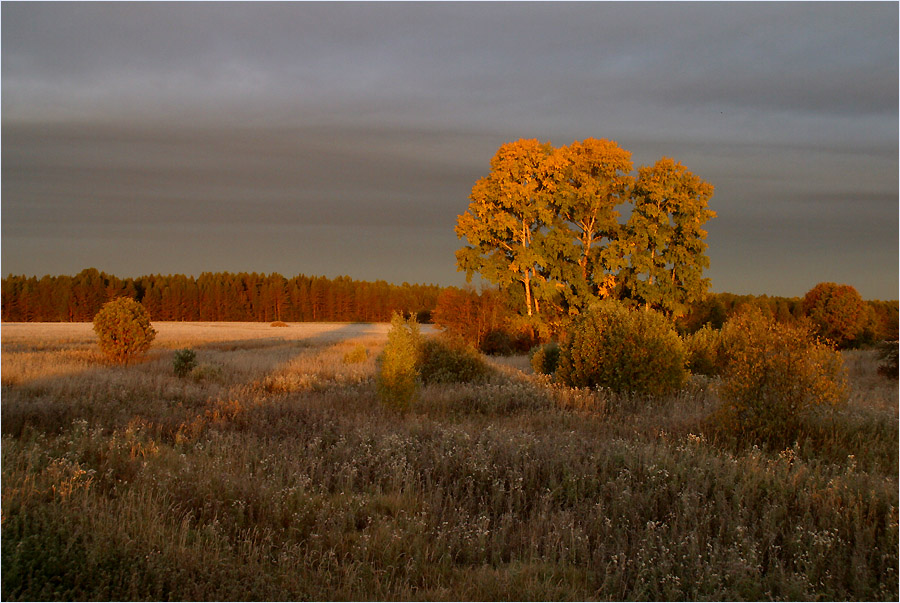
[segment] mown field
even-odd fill
[[[654,401],[562,388],[532,374],[526,357],[489,359],[496,373],[484,383],[426,386],[412,411],[400,414],[381,405],[375,388],[376,357],[385,344],[388,325],[351,324],[270,326],[244,323],[154,323],[159,333],[146,360],[131,366],[108,366],[99,354],[90,324],[3,324],[2,335],[2,599],[6,600],[341,600],[609,600],[898,600],[898,382],[878,375],[873,351],[843,352],[853,394],[826,430],[782,450],[719,442],[706,420],[718,404],[714,381],[695,377],[679,394]],[[173,375],[174,349],[196,349],[198,365],[187,378]]]

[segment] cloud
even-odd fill
[[[861,271],[852,263],[878,257],[888,288],[897,286],[896,228],[898,105],[898,14],[892,3],[473,3],[469,4],[417,3],[2,3],[3,249],[8,266],[24,266],[30,250],[49,266],[55,250],[79,245],[85,258],[98,251],[97,237],[137,238],[176,264],[175,248],[213,262],[237,258],[233,249],[216,242],[223,231],[240,227],[261,271],[279,255],[271,241],[308,259],[320,249],[346,261],[347,253],[314,232],[352,232],[373,251],[365,257],[455,283],[452,228],[475,180],[487,172],[490,158],[503,141],[534,137],[560,145],[591,136],[611,138],[633,152],[637,166],[671,155],[717,187],[713,205],[720,217],[709,228],[715,289],[739,287],[741,274],[754,274],[747,257],[803,257],[792,270],[806,271],[793,282],[838,271],[831,280],[853,280]],[[201,245],[173,245],[173,232],[192,232]],[[293,229],[320,248],[293,246],[286,230]],[[821,232],[842,233],[843,243],[823,247]],[[396,240],[417,248],[413,258],[396,256]],[[777,280],[784,293],[801,294],[788,275]],[[758,274],[747,287],[775,294]],[[423,250],[430,240],[441,253]]]
[[[718,107],[841,113],[896,112],[896,45],[897,15],[890,5],[858,7],[839,3],[807,6],[610,4],[538,5],[370,5],[270,4],[96,5],[81,3],[27,7],[10,2],[4,5],[3,52],[4,110],[16,115],[34,101],[60,109],[88,110],[91,106],[161,110],[176,105],[260,102],[324,105],[354,97],[383,104],[408,99],[463,118],[475,108],[490,111],[497,104],[514,119],[533,117],[535,108],[549,109],[560,105],[579,114],[590,113],[595,103],[636,102],[670,106],[714,105]]]

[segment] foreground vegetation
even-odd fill
[[[209,336],[188,341],[167,335],[165,324],[144,363],[125,367],[105,364],[93,337],[43,338],[36,324],[33,339],[2,342],[2,596],[4,600],[77,599],[130,600],[459,599],[894,600],[898,598],[898,456],[897,381],[879,375],[874,351],[844,351],[851,391],[848,405],[785,448],[753,447],[718,435],[709,419],[719,406],[713,380],[694,375],[683,388],[662,398],[643,399],[597,390],[563,388],[532,372],[526,356],[491,360],[493,374],[472,384],[424,384],[410,409],[396,411],[380,403],[374,374],[385,336],[343,340],[289,338],[297,324],[268,338]],[[187,346],[197,351],[190,371],[178,378],[172,368],[176,350]]]

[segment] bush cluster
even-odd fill
[[[196,353],[191,349],[181,349],[174,352],[173,365],[174,374],[178,377],[186,377],[193,370],[196,365]]]
[[[97,334],[101,350],[112,362],[127,364],[143,355],[149,348],[157,333],[150,323],[150,317],[147,311],[139,302],[127,297],[121,297],[104,304],[93,320],[93,329]]]
[[[897,341],[884,341],[878,347],[878,356],[880,362],[877,371],[881,374],[888,377],[898,379],[898,371],[900,371],[900,366],[898,366],[898,352],[900,352],[900,343]]]
[[[468,383],[482,380],[489,375],[490,369],[476,349],[458,338],[438,337],[425,339],[420,335],[414,314],[408,321],[395,313],[392,319],[392,327],[388,334],[388,343],[378,359],[377,376],[377,386],[380,399],[388,406],[402,410],[408,409],[415,400],[420,384],[453,383]]]
[[[483,353],[496,356],[508,356],[513,354],[515,350],[513,337],[504,329],[495,329],[487,333],[480,342],[479,348]]]
[[[718,391],[723,404],[716,416],[719,427],[745,440],[769,442],[780,444],[789,443],[799,432],[803,419],[814,409],[831,409],[841,406],[847,400],[847,386],[841,355],[818,340],[808,325],[779,323],[754,308],[730,319],[723,327],[721,334],[721,362],[724,369]]]
[[[364,362],[368,359],[368,349],[362,344],[358,344],[344,355],[343,360],[345,364],[356,364]]]
[[[598,303],[574,322],[566,339],[560,348],[557,378],[564,384],[575,387],[604,387],[616,392],[652,396],[666,395],[680,388],[686,380],[685,355],[682,342],[671,324],[663,315],[651,310],[629,308],[616,300],[606,300]]]
[[[527,352],[531,350],[540,339],[526,329],[515,330],[510,328],[502,328],[488,332],[483,339],[479,347],[480,351],[488,355],[495,356],[508,356]]]
[[[558,343],[552,342],[532,348],[530,362],[535,374],[552,375],[556,372],[559,362],[560,348]]]
[[[719,374],[721,370],[719,359],[720,332],[707,324],[692,334],[687,336],[684,341],[687,360],[687,366],[691,373],[709,376],[713,376]]]
[[[428,338],[422,343],[419,369],[422,382],[426,384],[439,383],[467,383],[482,380],[489,374],[489,368],[480,355],[473,347],[460,340],[443,337]]]

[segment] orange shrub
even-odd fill
[[[848,392],[841,354],[818,340],[808,325],[779,323],[754,308],[728,320],[722,329],[720,353],[724,368],[718,392],[723,404],[717,415],[719,425],[727,431],[744,439],[789,443],[800,431],[804,417],[816,409],[834,409],[846,403]]]
[[[93,329],[97,333],[101,350],[113,362],[126,364],[144,354],[151,344],[156,334],[150,323],[149,314],[139,302],[127,297],[122,297],[105,304],[93,319]]]

